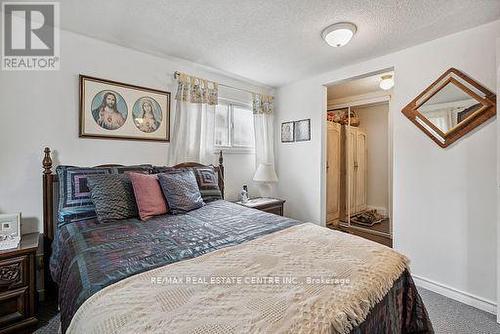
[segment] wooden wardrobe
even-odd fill
[[[355,127],[343,125],[328,121],[327,124],[327,189],[327,225],[337,226],[340,219],[344,219],[350,212],[351,216],[359,212],[366,210],[367,206],[367,136],[363,129]],[[348,201],[351,206],[349,212],[347,210]],[[346,196],[350,192],[350,201]]]
[[[326,164],[327,190],[327,224],[336,221],[340,218],[341,204],[340,206],[341,183],[341,140],[342,126],[338,123],[327,121],[327,160]]]

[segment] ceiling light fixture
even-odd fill
[[[321,34],[326,43],[333,47],[341,47],[347,44],[352,38],[357,31],[357,27],[352,23],[346,22],[338,23],[332,25],[325,28]]]
[[[394,80],[393,75],[389,74],[381,76],[381,80],[379,84],[380,88],[384,90],[390,90],[394,85]]]

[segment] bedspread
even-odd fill
[[[99,224],[94,220],[84,221],[65,225],[57,230],[50,263],[52,277],[59,287],[59,303],[61,314],[61,328],[64,333],[77,309],[91,296],[102,289],[129,276],[182,260],[192,258],[225,247],[238,244],[300,223],[291,219],[240,206],[229,202],[220,200],[212,202],[201,208],[182,215],[163,215],[144,222],[137,219],[123,220],[111,223]]]
[[[370,312],[386,295],[406,269],[408,261],[405,257],[389,248],[348,234],[323,228],[313,224],[303,224],[288,228],[236,246],[220,249],[193,259],[178,262],[136,275],[105,288],[88,299],[77,311],[68,330],[69,333],[250,333],[348,333],[365,320]],[[399,327],[396,333],[405,331]],[[414,329],[420,331],[417,324]]]

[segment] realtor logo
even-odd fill
[[[3,32],[2,55],[2,70],[12,71],[17,70],[59,70],[59,3],[51,2],[4,2],[2,5]]]

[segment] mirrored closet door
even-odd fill
[[[331,105],[329,95],[329,107],[327,111],[326,174],[326,225],[331,228],[337,229],[363,237],[392,247],[392,234],[390,216],[389,135],[389,97],[385,97],[368,101],[357,101],[353,97],[347,104],[344,96],[341,104]],[[346,87],[341,87],[337,90],[345,93]],[[333,90],[328,86],[328,93]]]

